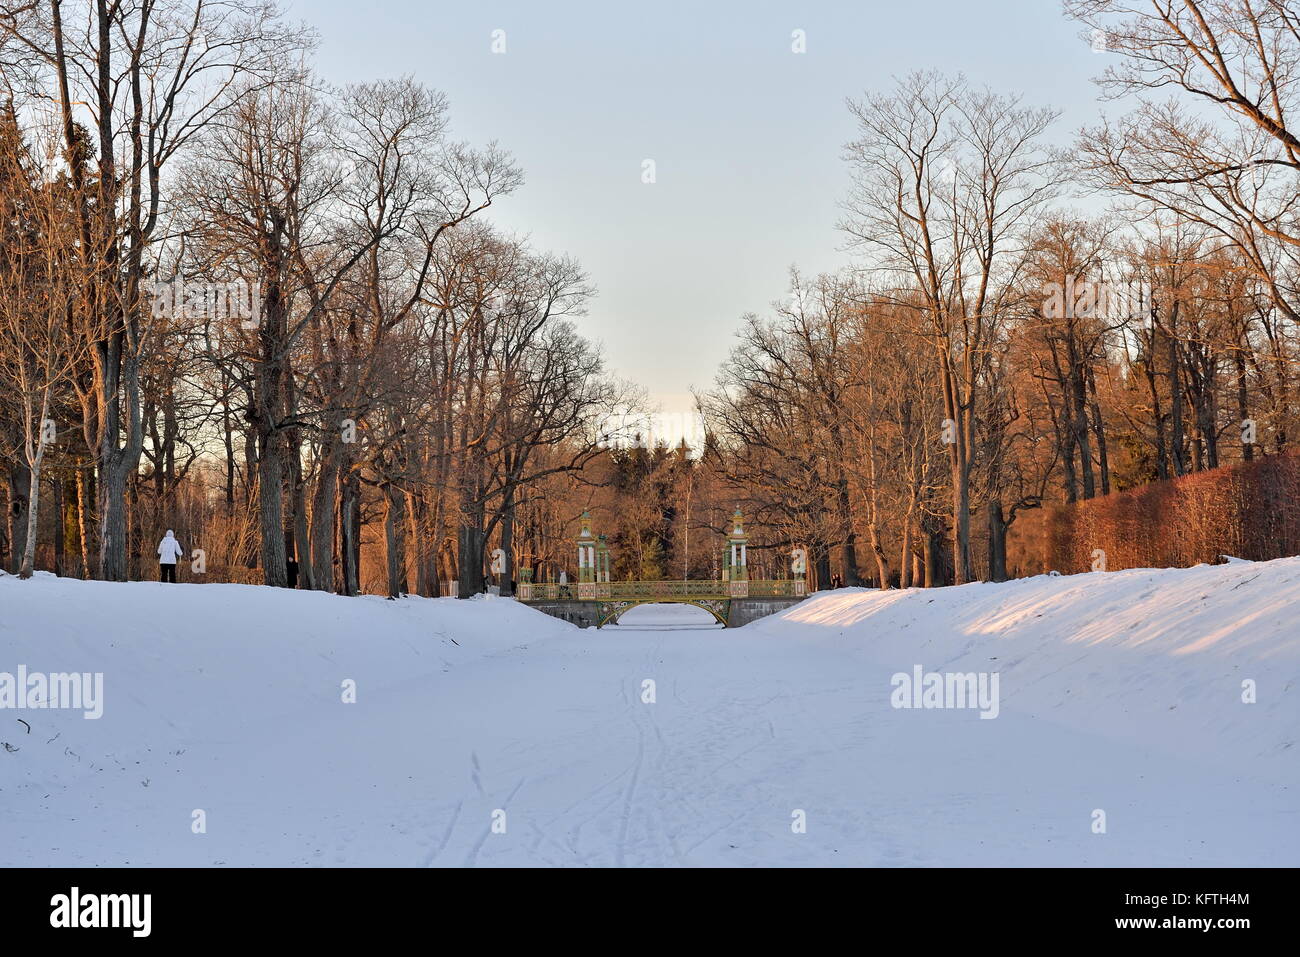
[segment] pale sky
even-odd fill
[[[1064,112],[1052,136],[1061,145],[1100,114],[1092,79],[1105,65],[1053,0],[858,0],[646,2],[566,0],[450,3],[413,0],[291,0],[288,11],[321,31],[318,65],[325,81],[341,83],[408,75],[449,95],[453,136],[478,144],[494,138],[514,154],[527,175],[526,185],[490,211],[495,224],[530,235],[536,247],[571,254],[584,264],[600,292],[581,328],[604,346],[611,371],[642,386],[669,412],[688,409],[690,388],[708,386],[732,345],[742,315],[783,296],[790,265],[815,274],[849,262],[834,222],[848,183],[840,148],[855,135],[844,98],[890,87],[895,76],[933,67]],[[805,31],[806,54],[791,52],[794,30]],[[642,183],[643,160],[655,162],[656,183]],[[492,53],[493,31],[504,31],[505,54]]]

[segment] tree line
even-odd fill
[[[700,400],[716,442],[716,469],[735,497],[748,503],[772,548],[809,541],[820,581],[924,586],[1009,577],[1007,535],[1018,518],[1048,503],[1076,503],[1148,483],[1289,452],[1296,436],[1297,272],[1300,153],[1291,120],[1300,60],[1300,14],[1282,0],[1132,4],[1102,0],[1078,0],[1064,5],[1108,65],[1098,82],[1128,113],[1082,130],[1066,149],[1047,138],[1057,113],[940,73],[921,71],[848,103],[858,134],[843,150],[852,183],[839,224],[857,260],[839,275],[791,275],[788,295],[766,316],[747,316],[732,358]]]
[[[378,528],[387,593],[434,593],[439,580],[459,580],[464,595],[483,591],[485,545],[491,538],[509,554],[520,513],[543,478],[577,469],[596,452],[597,422],[625,394],[576,325],[595,289],[580,264],[496,229],[484,214],[523,184],[523,172],[497,144],[471,145],[452,138],[446,97],[407,78],[333,87],[309,68],[314,36],[265,1],[154,0],[132,5],[54,0],[0,7],[3,241],[0,248],[0,439],[6,462],[8,567],[30,576],[39,538],[46,535],[58,570],[113,581],[147,573],[160,529],[174,525],[217,576],[355,594],[361,589],[362,536]]]
[[[611,545],[617,578],[717,577],[719,541],[736,506],[746,514],[753,577],[785,577],[792,548],[807,548],[814,585],[936,586],[1026,573],[1008,549],[1020,521],[1048,505],[1080,503],[1155,482],[1293,453],[1296,422],[1300,141],[1289,123],[1300,56],[1300,20],[1283,0],[1142,4],[1072,0],[1065,7],[1106,65],[1099,84],[1124,111],[1059,142],[1056,111],[937,72],[918,72],[847,102],[857,132],[842,154],[851,178],[839,223],[854,265],[831,275],[789,274],[786,295],[765,314],[744,316],[735,348],[697,400],[704,435],[693,448],[610,423],[644,397],[612,376],[578,326],[595,290],[582,265],[494,227],[490,208],[522,187],[523,173],[504,149],[454,140],[446,97],[407,78],[333,87],[310,69],[314,35],[261,0],[155,0],[133,5],[49,0],[0,7],[0,203],[0,447],[6,467],[5,567],[25,575],[42,566],[112,581],[147,575],[155,533],[172,526],[205,555],[209,578],[355,593],[470,595],[571,571],[577,518],[588,509]]]

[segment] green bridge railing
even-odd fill
[[[751,580],[732,581],[710,580],[677,580],[561,583],[542,583],[522,582],[516,587],[519,601],[589,601],[596,600],[686,602],[704,599],[715,599],[782,597],[804,597],[807,593],[805,579]]]

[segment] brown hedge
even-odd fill
[[[1266,457],[1253,462],[1201,472],[1070,505],[1054,506],[1025,514],[1012,527],[1007,546],[1012,574],[1031,575],[1053,570],[1066,574],[1091,570],[1094,550],[1104,550],[1107,570],[1140,567],[1179,567],[1218,562],[1222,554],[1258,561],[1300,554],[1300,452]]]

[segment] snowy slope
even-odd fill
[[[1043,578],[929,591],[822,593],[783,614],[737,630],[712,630],[701,610],[655,606],[631,611],[620,626],[584,632],[506,600],[353,599],[234,585],[115,584],[0,577],[0,670],[104,672],[104,717],[85,721],[79,711],[0,710],[0,780],[0,864],[287,865],[1030,865],[1300,864],[1296,735],[1300,730],[1300,558],[1267,563]],[[973,711],[892,708],[893,674],[923,670],[998,673],[1001,709],[993,721]],[[1242,680],[1256,681],[1258,703],[1242,703]],[[341,683],[356,681],[356,704],[341,701]],[[191,831],[196,808],[206,814],[206,833]],[[1106,812],[1106,833],[1094,833],[1094,811]]]
[[[774,635],[816,642],[832,634],[857,645],[865,667],[884,672],[908,671],[918,662],[931,671],[999,671],[1003,713],[1039,718],[1067,728],[1258,771],[1300,769],[1300,754],[1290,750],[1300,738],[1300,558],[1263,563],[1240,562],[1187,569],[1144,569],[1061,577],[1043,576],[999,584],[982,583],[936,591],[879,592],[857,589],[823,593],[778,618],[757,622],[754,627]],[[1256,682],[1256,704],[1242,704],[1243,680]]]

